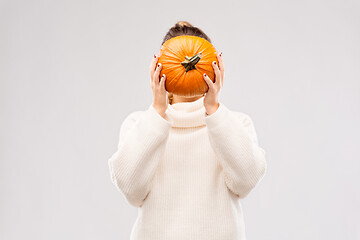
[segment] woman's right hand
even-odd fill
[[[162,69],[162,65],[160,62],[158,65],[158,60],[161,53],[160,52],[154,56],[149,68],[150,72],[151,86],[153,94],[153,101],[152,105],[161,116],[165,117],[165,111],[167,110],[168,104],[168,99],[167,92],[165,88],[165,83],[166,77],[164,73],[160,80],[159,78],[161,69]]]

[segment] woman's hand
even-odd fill
[[[210,115],[215,112],[218,108],[219,107],[219,103],[218,99],[219,93],[223,85],[224,71],[224,65],[222,56],[222,52],[220,52],[217,56],[218,61],[219,63],[219,67],[216,63],[216,61],[215,60],[212,64],[215,74],[215,84],[204,72],[203,77],[207,84],[209,88],[208,91],[205,96],[204,101],[204,106],[206,110],[206,115]]]
[[[158,59],[161,53],[159,52],[156,56],[154,53],[154,56],[149,68],[150,72],[151,86],[153,94],[153,106],[161,116],[165,117],[165,112],[167,109],[168,105],[168,101],[167,92],[165,88],[165,83],[166,77],[164,73],[160,80],[159,81],[159,77],[162,66],[160,63],[158,65]]]

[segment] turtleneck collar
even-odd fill
[[[166,111],[166,115],[173,121],[173,127],[180,127],[184,128],[193,127],[197,127],[201,126],[206,125],[205,120],[205,112],[206,112],[205,108],[203,104],[204,98],[205,96],[202,97],[192,102],[180,102],[172,104],[168,104],[168,107]]]

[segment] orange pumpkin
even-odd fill
[[[167,40],[161,47],[160,51],[161,55],[157,61],[162,64],[162,69],[160,75],[165,74],[166,76],[165,88],[170,93],[186,97],[192,97],[202,95],[208,91],[208,86],[203,77],[204,72],[215,82],[215,74],[211,63],[215,60],[218,66],[218,62],[215,47],[210,42],[203,38],[190,35],[181,35]]]

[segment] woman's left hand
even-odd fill
[[[210,115],[215,112],[218,108],[219,107],[219,103],[218,99],[219,93],[223,85],[224,71],[224,65],[222,56],[222,52],[216,55],[219,63],[219,67],[216,63],[216,61],[215,60],[212,64],[215,74],[215,84],[204,72],[203,77],[209,88],[208,91],[205,96],[204,101],[204,106],[206,110],[206,115]]]

